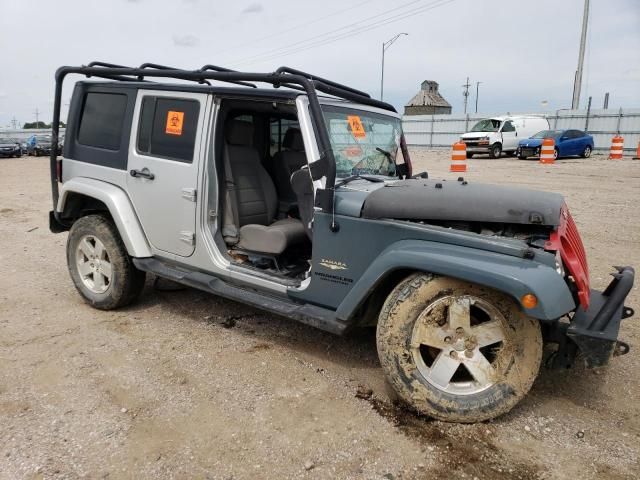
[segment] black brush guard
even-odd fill
[[[568,368],[572,366],[578,353],[582,354],[586,364],[590,368],[603,366],[607,364],[612,356],[626,354],[629,350],[629,345],[619,340],[618,335],[621,321],[634,315],[634,310],[624,305],[624,301],[633,287],[635,273],[632,267],[615,267],[618,272],[611,274],[614,278],[603,292],[591,290],[589,308],[586,310],[580,307],[576,310],[569,324],[558,322],[554,327],[550,340],[559,343],[558,351],[551,357],[548,365],[553,368]]]

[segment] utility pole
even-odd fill
[[[13,130],[16,130],[17,128],[17,119],[13,115],[11,122]]]
[[[575,74],[572,104],[572,109],[578,109],[580,100],[582,77],[584,61],[585,49],[587,34],[589,7],[589,0],[584,0],[584,8],[582,24],[582,30],[579,51],[578,66]]]
[[[476,84],[476,89],[475,108],[475,113],[478,113],[478,104],[479,88],[479,84],[484,83],[482,82],[477,81]]]
[[[39,113],[40,113],[37,107],[36,106],[35,113],[34,111],[36,118],[36,128],[39,128]]]
[[[467,77],[466,82],[462,87],[465,88],[464,93],[463,91],[464,103],[464,112],[466,115],[467,111],[467,106],[469,94],[469,87],[471,86],[469,83],[469,77]]]
[[[408,35],[408,33],[399,33],[387,41],[382,43],[382,51],[381,74],[380,100],[383,101],[384,79],[384,69],[385,51],[401,36]]]
[[[609,92],[606,92],[604,98],[603,109],[608,109],[609,97]]]

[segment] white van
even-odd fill
[[[514,156],[520,140],[531,136],[540,131],[550,129],[547,119],[537,116],[501,116],[481,120],[474,125],[470,132],[464,133],[460,140],[466,144],[467,158],[472,158],[474,154],[487,153],[493,158],[499,158],[503,152]]]

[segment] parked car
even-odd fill
[[[634,268],[621,266],[605,291],[591,289],[584,246],[565,200],[561,194],[452,179],[445,181],[412,174],[410,156],[403,137],[401,117],[393,107],[357,89],[283,66],[274,73],[170,69],[85,66],[60,68],[56,71],[56,91],[63,91],[63,80],[74,73],[92,78],[76,83],[70,106],[64,156],[49,159],[53,210],[48,214],[52,233],[67,231],[66,260],[71,280],[82,298],[95,309],[112,310],[134,302],[142,292],[149,273],[337,334],[362,331],[359,327],[377,327],[376,342],[382,370],[402,400],[420,412],[445,421],[472,422],[487,420],[507,412],[528,392],[541,366],[545,342],[554,343],[553,354],[544,364],[564,370],[581,358],[591,367],[607,364],[614,353],[625,354],[629,347],[617,338],[621,320],[634,314],[624,303],[634,283]],[[208,80],[233,82],[233,88],[202,84]],[[54,115],[52,136],[57,139],[59,118]],[[54,112],[59,112],[61,97],[55,97]],[[183,83],[157,80],[167,76]],[[260,88],[248,81],[269,85]]]
[[[0,157],[21,157],[23,152],[20,141],[14,138],[0,138]]]
[[[531,137],[520,141],[517,152],[518,158],[523,159],[534,156],[539,156],[543,138],[553,138],[555,142],[554,158],[558,158],[572,156],[580,156],[583,158],[589,158],[594,148],[594,140],[592,136],[583,131],[574,129],[566,130],[544,130],[537,133]]]
[[[503,152],[509,155],[515,155],[519,140],[528,137],[541,130],[550,128],[548,122],[544,117],[528,116],[504,116],[485,119],[481,120],[474,125],[470,131],[462,135],[460,140],[466,144],[467,158],[471,158],[476,154],[488,153],[491,158],[499,158]]]
[[[29,155],[38,156],[44,155],[48,155],[51,153],[52,137],[49,135],[33,135],[28,139],[28,143]]]

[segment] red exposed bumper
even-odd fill
[[[573,278],[575,284],[580,305],[586,310],[589,306],[590,298],[590,287],[588,267],[585,250],[576,225],[569,212],[566,204],[562,206],[559,224],[556,230],[552,232],[549,239],[545,245],[545,250],[559,251],[562,260],[569,273]]]

